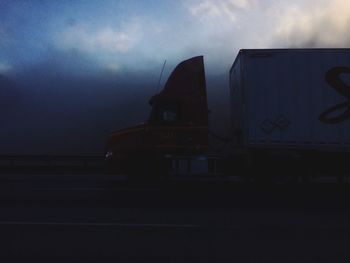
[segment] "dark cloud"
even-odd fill
[[[55,58],[43,61],[39,64],[33,65],[13,75],[16,85],[8,78],[1,81],[1,88],[7,96],[1,99],[7,106],[12,108],[12,112],[7,111],[0,114],[1,118],[10,118],[11,114],[16,114],[15,121],[2,123],[2,128],[0,132],[1,154],[98,154],[103,153],[106,136],[113,130],[141,122],[146,118],[149,107],[147,103],[154,90],[154,80],[146,74],[130,71],[123,73],[116,74],[100,71],[91,71],[88,63],[85,69],[75,69],[63,56],[61,60]],[[85,65],[86,58],[79,60],[76,55],[74,65]],[[19,102],[17,98],[21,98]]]
[[[16,109],[21,102],[21,93],[16,84],[8,78],[5,76],[0,74],[0,121],[1,121],[3,125],[7,122],[11,120],[11,116],[15,115]]]

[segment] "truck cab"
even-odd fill
[[[176,155],[184,155],[203,154],[207,152],[208,148],[208,111],[203,56],[197,56],[182,62],[174,69],[167,81],[162,91],[152,97],[149,102],[152,108],[148,120],[143,124],[113,132],[108,138],[106,148],[106,158],[108,166],[112,171],[130,174],[136,170],[149,171],[160,168],[164,171],[168,159]]]

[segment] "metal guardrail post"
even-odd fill
[[[190,168],[192,168],[191,165],[191,160],[189,157],[187,160],[187,171],[190,175],[192,169]]]
[[[175,173],[178,174],[179,174],[180,164],[179,163],[179,159],[176,158],[175,161]]]
[[[215,157],[213,160],[213,171],[214,175],[217,175],[217,160]]]

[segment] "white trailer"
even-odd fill
[[[241,50],[238,55],[230,71],[231,132],[234,149],[294,149],[339,152],[343,151],[350,152],[350,49],[262,49],[258,50]]]

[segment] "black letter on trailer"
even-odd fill
[[[350,74],[350,68],[346,67],[334,67],[327,72],[325,78],[328,84],[338,92],[342,95],[347,98],[347,101],[336,105],[327,110],[320,115],[319,120],[322,122],[330,124],[336,124],[344,121],[350,118],[350,87],[340,79],[340,74],[346,73]],[[338,115],[334,117],[330,117],[329,115],[343,109],[345,110]]]

